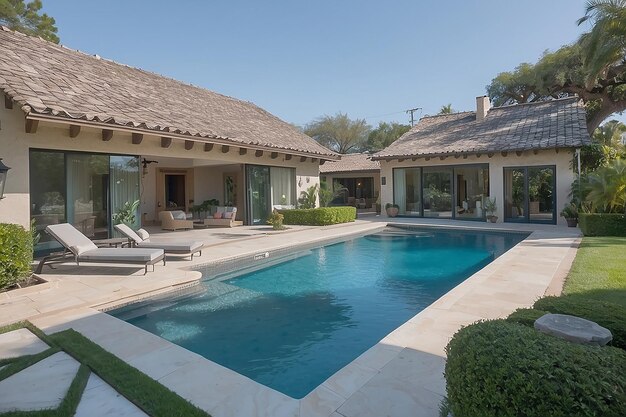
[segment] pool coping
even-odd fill
[[[428,386],[415,386],[416,391],[423,391],[431,397],[424,406],[432,411],[445,394],[445,383],[440,372],[445,362],[443,348],[451,336],[460,326],[477,320],[501,317],[511,312],[513,307],[530,305],[527,300],[506,303],[498,308],[490,305],[490,310],[480,314],[470,311],[454,312],[449,308],[466,295],[478,290],[502,267],[518,281],[520,271],[512,270],[509,264],[520,256],[528,261],[528,252],[534,252],[532,242],[554,239],[563,240],[567,250],[559,252],[549,264],[551,269],[546,273],[538,274],[540,283],[534,283],[532,295],[537,297],[545,293],[559,270],[568,269],[579,238],[572,236],[558,237],[558,232],[534,231],[508,251],[449,291],[327,379],[301,400],[289,397],[161,338],[99,311],[102,308],[120,308],[120,303],[83,309],[63,318],[64,325],[50,317],[37,319],[32,322],[47,332],[57,331],[69,324],[79,324],[76,329],[114,353],[185,398],[211,413],[214,417],[231,416],[321,416],[366,415],[361,412],[354,413],[355,406],[351,400],[369,383],[382,375],[389,364],[415,355],[415,351],[425,354],[420,366],[429,372],[420,377],[428,382]],[[119,341],[98,334],[101,326],[132,336],[134,346],[142,346],[133,352],[115,345]],[[319,239],[301,246],[323,247],[331,240],[344,241],[356,236],[373,232],[361,232],[328,239]],[[439,321],[444,314],[450,316],[442,335],[437,330],[435,340],[427,340],[426,334],[433,333],[433,323]],[[459,227],[448,225],[439,227],[501,232],[509,230],[495,230],[477,226]],[[165,375],[155,373],[155,362],[161,367],[177,369]],[[248,257],[248,253],[223,260],[224,264]],[[203,390],[189,384],[194,377],[207,388]],[[192,368],[202,369],[206,372],[200,375]],[[429,223],[415,227],[434,227]],[[148,345],[157,348],[145,351]],[[399,227],[406,227],[407,223],[399,223]],[[516,266],[527,267],[531,262]],[[295,247],[284,246],[293,252]],[[155,349],[163,354],[155,355]],[[177,362],[185,365],[176,367]]]

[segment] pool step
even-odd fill
[[[239,304],[259,297],[263,295],[262,293],[238,287],[221,282],[211,282],[206,284],[207,290],[206,294],[188,301],[183,305],[173,308],[173,311],[196,312],[203,312],[216,311],[231,308]]]

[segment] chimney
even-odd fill
[[[476,97],[476,121],[480,121],[484,120],[487,114],[491,107],[491,105],[489,97],[485,95],[486,96],[480,96]]]

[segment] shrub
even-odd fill
[[[610,330],[613,336],[612,345],[626,350],[626,309],[621,305],[575,295],[568,296],[554,297],[545,297],[536,301],[533,308],[557,314],[566,314],[581,317],[592,321]]]
[[[324,208],[304,209],[299,209],[281,210],[280,213],[284,215],[284,223],[290,225],[310,225],[319,226],[350,222],[356,219],[356,207],[322,207]]]
[[[579,227],[585,236],[626,236],[626,214],[608,213],[579,213]]]
[[[508,316],[507,321],[512,323],[516,323],[534,327],[534,322],[539,318],[548,313],[547,311],[538,310],[536,309],[518,309]]]
[[[283,224],[284,220],[284,215],[275,210],[274,210],[267,221],[267,223],[271,225],[274,230],[283,230],[284,228]]]
[[[526,326],[501,320],[473,324],[458,331],[446,348],[448,357],[445,369],[449,405],[454,417],[475,417],[559,416],[563,417],[586,416],[618,417],[626,414],[626,352],[612,347],[599,347],[574,344],[539,332]]]
[[[14,285],[21,280],[31,275],[31,264],[33,257],[32,235],[30,230],[24,229],[21,225],[1,223],[0,226],[0,290]]]

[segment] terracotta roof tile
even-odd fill
[[[556,100],[492,108],[483,121],[477,121],[475,112],[464,112],[446,115],[430,116],[424,117],[409,131],[388,147],[374,155],[374,159],[381,158],[424,155],[435,155],[469,153],[479,153],[579,147],[591,142],[587,131],[584,106],[577,97]]]
[[[120,64],[2,28],[0,32],[0,88],[26,112],[121,126],[130,126],[158,132],[171,132],[208,139],[225,139],[235,144],[259,146],[335,158],[336,154],[319,144],[296,128],[253,104],[145,71]]]
[[[324,174],[327,173],[334,173],[358,171],[376,171],[380,170],[380,162],[371,160],[371,155],[366,153],[357,153],[355,154],[347,154],[341,155],[341,160],[328,162],[320,166],[320,173]]]

